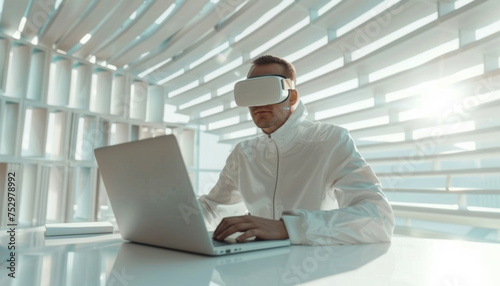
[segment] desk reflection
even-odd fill
[[[459,285],[464,286],[500,286],[500,274],[498,260],[500,256],[500,244],[403,237],[394,237],[392,244],[378,244],[331,246],[294,246],[215,257],[211,257],[127,242],[122,239],[118,233],[106,235],[73,236],[46,238],[43,231],[19,231],[16,242],[16,278],[10,278],[7,262],[10,252],[6,247],[8,239],[4,232],[0,233],[0,286],[28,286],[47,285],[94,286],[117,285],[125,286],[142,285],[288,285],[355,285],[386,286],[390,285],[435,286]]]
[[[216,257],[205,257],[199,255],[161,249],[154,247],[132,243],[124,243],[120,247],[116,260],[106,285],[110,286],[115,285],[293,285],[354,270],[366,264],[387,252],[391,244],[384,244],[333,246],[320,246],[316,247],[306,246],[283,247],[274,249]]]
[[[9,254],[8,250],[0,247],[0,285],[26,286],[47,285],[69,285],[73,286],[84,285],[96,286],[113,285],[248,285],[292,285],[307,282],[348,272],[360,268],[381,256],[392,257],[385,255],[391,244],[331,246],[294,246],[214,257],[205,256],[128,242],[124,241],[119,234],[66,236],[46,238],[42,231],[27,231],[19,233],[17,250],[16,278],[7,277],[9,271],[5,262]],[[6,237],[0,234],[0,245],[4,245]],[[384,277],[390,277],[390,273]]]
[[[107,275],[111,270],[120,246],[123,242],[119,234],[105,235],[90,235],[62,236],[50,238],[46,238],[43,231],[39,229],[27,230],[19,230],[17,238],[16,253],[17,260],[14,279],[6,275],[11,272],[2,263],[7,252],[0,250],[0,285],[25,286],[52,285],[90,285],[94,286],[105,285]],[[0,235],[0,245],[4,245],[5,237]]]

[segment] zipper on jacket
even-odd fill
[[[273,215],[273,219],[276,219],[275,214],[275,200],[277,188],[278,179],[279,169],[279,149],[275,141],[272,139],[270,133],[268,136],[269,142],[271,142],[275,144],[277,155],[277,160],[276,175],[274,191],[273,196],[272,202],[273,206],[272,205]]]

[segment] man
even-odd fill
[[[235,239],[240,242],[252,237],[259,239],[290,239],[292,244],[345,244],[387,242],[391,240],[394,224],[392,210],[373,171],[358,152],[347,130],[338,126],[306,120],[307,111],[299,99],[297,89],[290,89],[285,101],[274,104],[249,107],[253,122],[264,132],[261,136],[239,143],[231,153],[217,183],[210,193],[199,198],[206,220],[213,226],[218,225],[214,233],[214,239],[221,240],[236,232],[243,233]],[[247,77],[252,79],[268,75],[278,75],[296,82],[295,68],[287,61],[267,54],[254,60]],[[243,215],[247,210],[250,215]]]

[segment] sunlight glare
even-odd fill
[[[453,105],[457,102],[457,90],[447,86],[436,85],[431,87],[421,95],[421,109],[425,116],[439,116],[445,113],[444,111],[451,109]]]

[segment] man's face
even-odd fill
[[[281,103],[262,106],[249,107],[250,112],[254,123],[266,133],[269,134],[273,132],[283,125],[288,118],[292,114],[290,103],[290,98]],[[251,77],[263,75],[280,75],[285,76],[281,66],[276,64],[268,64],[266,65],[253,65],[248,74],[249,79]]]

